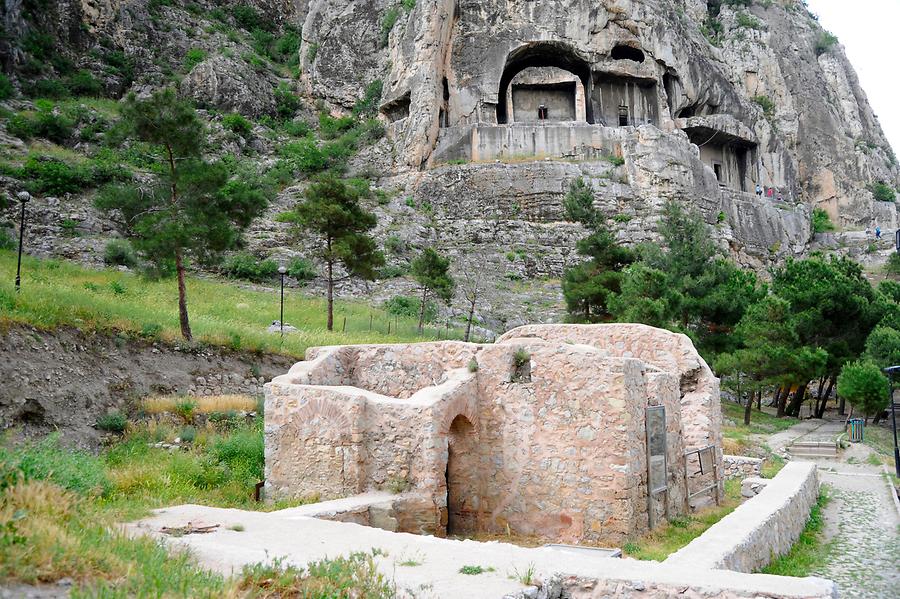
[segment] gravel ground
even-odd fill
[[[881,467],[866,463],[873,450],[863,444],[853,444],[833,459],[816,459],[822,483],[828,487],[832,498],[824,512],[826,537],[832,544],[826,564],[812,573],[836,581],[842,598],[859,599],[883,599],[900,597],[900,517],[891,495],[892,491]],[[805,421],[777,435],[776,443],[780,445],[789,437],[811,436],[836,435],[843,431],[843,422]],[[819,422],[818,427],[812,427],[810,422]]]

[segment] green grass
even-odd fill
[[[830,500],[827,487],[823,487],[816,504],[812,507],[809,518],[803,531],[788,553],[774,559],[769,565],[761,570],[765,573],[785,576],[800,577],[809,576],[820,568],[827,560],[833,544],[825,542],[823,536],[824,520],[822,512]]]
[[[496,568],[492,567],[484,567],[480,565],[465,565],[460,568],[459,572],[463,574],[470,575],[478,575],[487,572],[494,572]]]
[[[741,430],[755,434],[771,434],[785,430],[798,422],[796,419],[787,417],[779,418],[763,411],[757,411],[754,406],[751,416],[751,422],[749,426],[743,425],[743,421],[744,407],[730,401],[723,401],[722,404],[725,416],[737,424],[733,427],[726,427],[724,428]]]
[[[893,456],[893,434],[891,429],[879,426],[869,424],[865,426],[864,432],[863,443],[881,455],[892,458]]]
[[[201,569],[188,553],[175,551],[147,537],[131,538],[118,529],[117,523],[145,516],[150,509],[186,502],[246,509],[279,509],[300,504],[302,500],[274,503],[257,503],[252,500],[253,486],[263,475],[262,422],[260,418],[229,433],[210,426],[200,430],[190,448],[172,451],[151,446],[155,440],[172,440],[178,428],[152,422],[130,426],[126,438],[97,455],[66,449],[54,435],[36,443],[0,447],[0,583],[15,581],[29,584],[52,583],[66,576],[73,580],[72,597],[201,597],[252,596],[275,585],[289,596],[337,596],[386,597],[387,582],[373,567],[371,556],[357,554],[309,564],[305,569],[285,567],[278,563],[250,566],[233,579]],[[237,524],[230,529],[238,532],[244,528]]]
[[[685,546],[735,509],[741,503],[740,480],[734,479],[725,482],[725,496],[721,505],[706,509],[693,514],[676,518],[641,537],[623,545],[623,550],[628,557],[643,560],[663,561],[674,552]]]
[[[150,337],[173,343],[180,340],[175,279],[152,281],[140,276],[111,269],[92,270],[64,261],[23,258],[22,287],[18,295],[13,288],[16,264],[14,251],[1,250],[0,255],[0,323],[23,323],[46,329],[70,325],[83,330],[114,332],[137,337]],[[247,350],[301,356],[308,346],[356,343],[384,343],[462,337],[462,330],[427,327],[423,338],[418,335],[416,318],[396,318],[361,302],[337,301],[335,314],[335,331],[327,332],[324,300],[307,296],[289,288],[285,294],[285,321],[300,329],[281,338],[266,331],[266,327],[280,315],[277,290],[263,291],[210,278],[187,277],[187,301],[195,342]],[[341,332],[346,320],[346,332]],[[390,321],[391,333],[386,333]]]

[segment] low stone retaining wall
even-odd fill
[[[753,476],[760,476],[763,459],[744,456],[723,455],[723,463],[725,478],[728,480],[736,478],[743,478]]]
[[[789,462],[758,495],[747,501],[700,536],[665,560],[665,564],[707,569],[722,569],[743,572],[753,572],[767,565],[773,557],[786,553],[799,536],[807,521],[812,506],[818,499],[818,478],[815,464],[810,462]]]

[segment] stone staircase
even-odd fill
[[[795,458],[802,457],[837,457],[837,442],[834,440],[813,440],[799,439],[788,446],[787,450],[790,455]]]

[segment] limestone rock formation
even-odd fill
[[[30,3],[6,2],[0,9],[6,36],[0,42],[4,69],[27,79],[30,59],[23,41],[39,26],[71,64],[95,72],[108,92],[142,91],[177,81],[180,92],[207,108],[259,117],[274,113],[278,83],[292,88],[303,97],[302,116],[314,126],[320,112],[346,116],[374,83],[383,90],[377,109],[388,138],[363,150],[350,161],[350,174],[369,178],[386,199],[375,207],[380,241],[395,240],[406,249],[388,258],[400,269],[415,250],[433,244],[453,258],[457,276],[480,269],[490,281],[478,319],[496,329],[560,317],[559,283],[565,268],[579,260],[573,246],[584,230],[565,219],[561,201],[574,178],[585,179],[621,243],[658,240],[657,223],[664,203],[674,199],[702,212],[718,245],[740,263],[763,272],[790,256],[802,256],[815,247],[844,251],[829,240],[813,238],[809,215],[822,207],[847,235],[878,223],[885,232],[900,226],[897,203],[874,200],[875,183],[900,188],[900,168],[840,44],[829,38],[801,0],[304,0],[199,1],[187,6],[139,0],[66,0],[25,18]],[[253,252],[282,259],[310,253],[272,219],[301,195],[304,180],[283,190],[266,219],[256,224],[248,246]],[[296,68],[275,68],[259,55],[258,40],[288,25],[302,38]],[[263,135],[217,144],[210,150],[221,155],[237,153],[267,169],[279,144]],[[379,299],[406,292],[413,283],[400,277],[365,286],[349,281],[341,291]],[[59,247],[89,262],[98,254],[51,236],[41,240],[47,254]],[[131,75],[102,63],[114,50],[134,63]],[[239,27],[237,13],[251,7],[262,22]],[[203,57],[195,66],[184,62],[189,50]],[[45,200],[38,198],[33,208],[40,213]],[[463,316],[455,303],[448,316]]]

